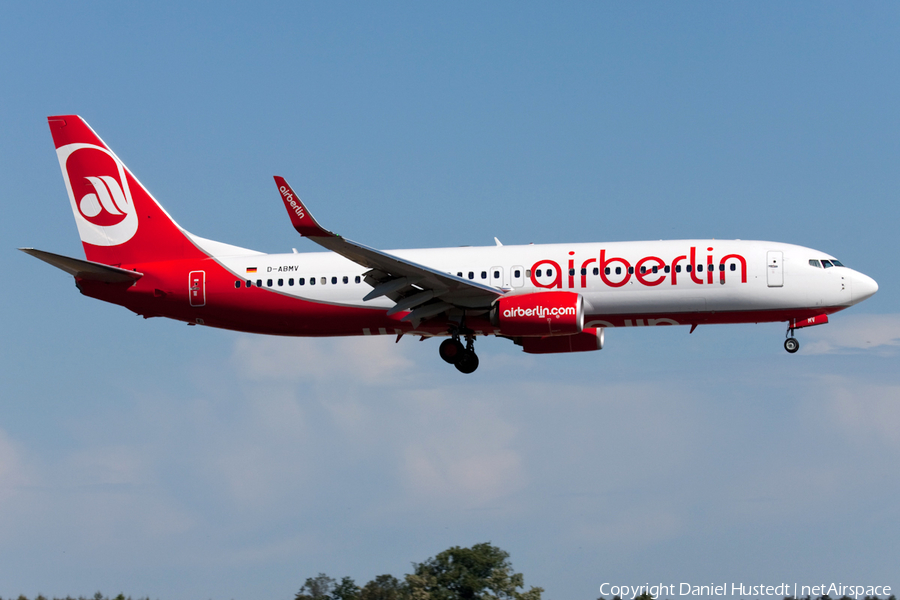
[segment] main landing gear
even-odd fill
[[[454,365],[461,372],[467,374],[474,372],[477,368],[479,364],[479,360],[474,351],[474,333],[468,330],[464,330],[465,346],[460,340],[460,331],[453,331],[451,339],[446,339],[440,344],[439,351],[441,358],[446,362]]]

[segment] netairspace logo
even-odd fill
[[[841,583],[806,585],[783,583],[772,585],[732,583],[694,585],[690,583],[669,584],[617,585],[606,582],[600,586],[600,597],[613,596],[633,600],[642,594],[649,594],[652,598],[684,596],[724,596],[757,597],[771,596],[783,598],[790,597],[797,598],[809,596],[814,597],[829,596],[833,598],[848,597],[856,599],[868,597],[891,596],[892,586],[876,585],[845,585]]]

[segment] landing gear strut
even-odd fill
[[[479,364],[479,360],[474,351],[474,343],[475,337],[472,331],[465,329],[453,330],[451,338],[443,341],[439,348],[439,353],[442,359],[447,363],[454,364],[459,371],[466,374],[474,372],[477,368]],[[462,332],[466,342],[464,346],[460,339],[460,333]]]
[[[786,334],[786,338],[784,343],[784,347],[787,352],[792,354],[797,352],[800,347],[800,343],[794,336],[794,328],[789,322],[788,330]]]

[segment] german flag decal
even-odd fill
[[[255,273],[257,272],[257,268],[255,267],[249,267],[246,269],[246,273]]]

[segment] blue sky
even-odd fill
[[[383,572],[396,574],[450,546],[490,541],[510,552],[513,566],[553,599],[597,598],[600,584],[839,582],[899,586],[896,543],[900,533],[900,410],[897,201],[900,196],[900,8],[894,4],[791,3],[493,4],[306,4],[48,3],[6,6],[0,25],[0,170],[6,185],[0,226],[4,339],[0,359],[0,596],[128,593],[162,599],[292,597],[306,577],[323,572],[364,582]],[[79,295],[70,277],[15,250],[24,245],[76,256],[82,253],[46,123],[47,114],[82,114],[182,226],[199,235],[268,252],[317,249],[293,233],[271,180],[285,175],[325,227],[380,248],[555,242],[706,237],[779,240],[821,249],[879,281],[879,294],[803,335],[800,354],[784,353],[782,324],[609,331],[601,353],[532,357],[501,340],[481,340],[479,372],[466,378],[438,360],[436,342],[387,339],[304,340],[257,337],[138,317]]]

